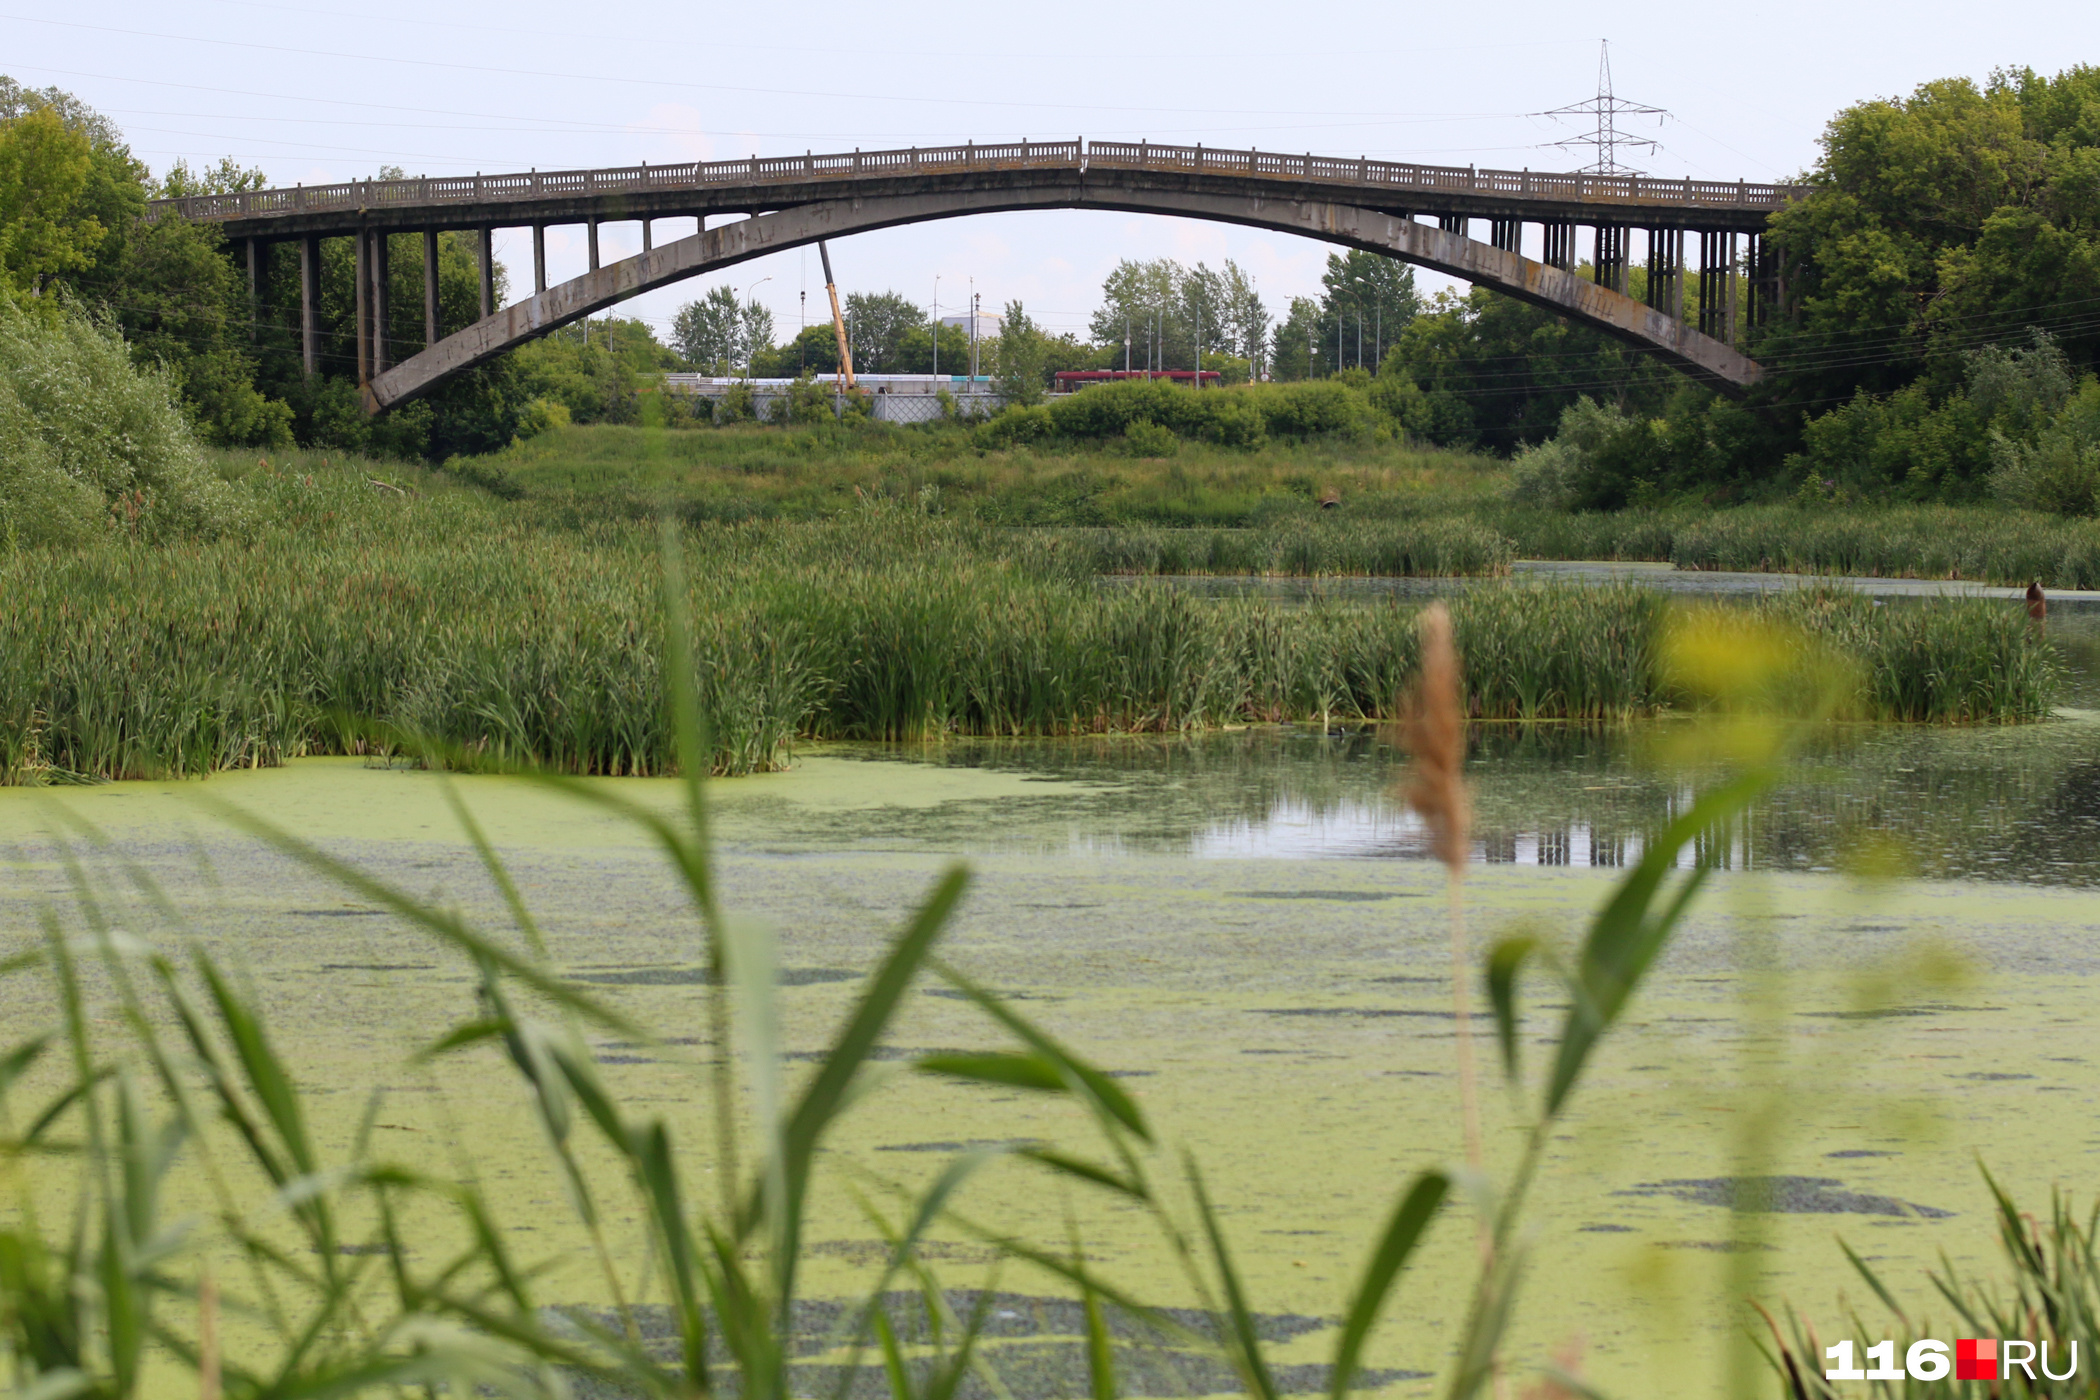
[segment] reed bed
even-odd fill
[[[0,775],[10,782],[193,776],[304,755],[363,751],[393,729],[441,742],[466,762],[531,763],[578,774],[662,774],[671,768],[654,529],[609,527],[582,534],[496,527],[441,500],[402,500],[398,530],[331,507],[317,486],[302,526],[242,542],[147,548],[122,543],[0,559]],[[684,535],[694,623],[694,676],[718,774],[779,767],[797,739],[1186,731],[1241,721],[1385,721],[1416,669],[1415,607],[1401,602],[1292,604],[1197,598],[1158,582],[1104,590],[1092,577],[1091,545],[874,510],[839,522],[711,527]],[[1466,588],[1450,602],[1477,718],[1613,720],[1665,709],[1674,698],[1655,658],[1666,602],[1639,587],[1488,585]],[[1862,715],[1895,720],[1996,721],[2045,715],[2058,685],[2057,660],[2016,609],[1980,601],[1896,609],[1832,592],[1754,605],[1797,621],[1860,663]]]
[[[1435,516],[1406,519],[1326,518],[1312,516],[1279,518],[1260,529],[1157,529],[1144,526],[1067,532],[1082,553],[1086,567],[1097,573],[1328,576],[1442,577],[1506,574],[1515,552],[1512,540],[1498,529],[1463,516]]]
[[[2037,580],[2047,589],[2100,589],[2100,523],[1986,506],[1862,506],[1813,508],[1782,505],[1596,513],[1566,513],[1523,507],[1472,507],[1465,516],[1510,538],[1516,558],[1668,561],[1686,570],[1717,570],[1963,580],[2016,587]]]

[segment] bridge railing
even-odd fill
[[[1310,182],[1366,185],[1388,190],[1419,190],[1442,193],[1471,193],[1588,203],[1607,202],[1762,208],[1776,208],[1801,193],[1800,187],[1748,182],[1709,182],[1638,175],[1571,174],[1426,165],[1209,147],[1096,141],[1088,146],[1089,167],[1190,171]]]
[[[1797,186],[1673,180],[1641,175],[1606,176],[1437,166],[1211,147],[1072,140],[832,153],[600,169],[347,182],[152,201],[147,210],[149,222],[167,212],[202,221],[395,207],[417,207],[674,191],[726,185],[781,184],[872,176],[962,173],[982,169],[1042,168],[1171,170],[1432,193],[1471,193],[1589,203],[1775,208],[1801,193]]]

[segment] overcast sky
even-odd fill
[[[580,167],[1022,138],[1146,139],[1503,168],[1574,169],[1589,157],[1550,144],[1588,129],[1582,122],[1536,115],[1595,94],[1600,39],[1609,39],[1617,95],[1669,112],[1631,126],[1660,145],[1622,155],[1656,175],[1769,181],[1807,168],[1828,116],[1853,100],[1903,94],[1931,78],[2100,61],[2100,4],[2066,0],[1979,6],[1968,0],[1610,6],[1504,0],[1491,4],[1179,3],[941,5],[553,3],[205,0],[68,7],[0,0],[0,70],[29,85],[66,87],[117,121],[154,169],[232,155],[283,185],[369,176],[385,163],[428,175]],[[1327,245],[1251,229],[1105,212],[1045,212],[960,219],[861,235],[832,248],[843,290],[896,291],[959,312],[973,284],[988,310],[1015,298],[1051,328],[1082,330],[1105,273],[1122,257],[1240,262],[1274,309],[1317,289]],[[825,311],[815,256],[798,250],[654,293],[624,308],[662,325],[718,279],[771,305],[784,332]],[[582,230],[549,230],[551,277],[583,270]],[[515,286],[530,287],[529,234],[498,235]],[[636,225],[602,230],[607,260],[640,250]],[[665,222],[657,241],[690,232],[689,221]]]

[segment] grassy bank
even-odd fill
[[[901,429],[876,424],[858,429],[751,427],[669,434],[606,426],[565,429],[453,467],[454,474],[510,497],[519,513],[552,526],[578,528],[609,521],[647,521],[667,512],[691,522],[827,519],[879,499],[923,512],[1005,526],[1079,528],[1098,531],[1106,571],[1433,574],[1497,572],[1511,558],[1652,560],[1687,568],[1930,578],[2063,588],[2100,588],[2100,524],[1995,506],[1776,505],[1570,513],[1514,504],[1506,499],[1507,470],[1493,459],[1375,438],[1326,437],[1237,449],[1183,442],[1170,457],[1138,458],[1115,445],[1045,444],[985,452],[964,428]],[[1308,522],[1324,515],[1328,533],[1316,536]]]
[[[341,465],[315,470],[256,469],[241,483],[268,524],[243,540],[149,548],[118,540],[67,553],[22,552],[0,560],[0,771],[11,781],[191,774],[357,748],[368,739],[347,717],[409,729],[472,753],[595,774],[663,773],[671,761],[661,682],[657,530],[646,525],[546,530],[480,493],[438,490]],[[795,738],[878,738],[1184,730],[1247,721],[1386,719],[1416,663],[1413,608],[1389,603],[1294,607],[1253,600],[1204,601],[1161,585],[1103,590],[1094,578],[1113,539],[997,529],[883,506],[830,521],[701,527],[684,537],[696,627],[696,677],[720,773],[777,766]],[[1497,719],[1607,719],[1655,711],[1673,698],[1655,658],[1665,603],[1641,589],[1487,585],[1463,591],[1453,605],[1475,715]],[[1890,609],[1831,595],[1759,604],[1831,642],[1861,666],[1860,715],[1913,720],[2010,720],[2046,713],[2056,686],[2055,656],[2002,604]]]
[[[522,442],[499,454],[453,463],[454,469],[516,496],[556,519],[653,518],[667,511],[690,521],[817,518],[876,496],[1004,525],[1245,527],[1259,525],[1275,515],[1311,510],[1331,491],[1350,503],[1391,497],[1456,504],[1492,497],[1499,470],[1493,459],[1381,439],[1324,438],[1241,450],[1184,442],[1167,458],[1135,458],[1121,448],[1068,446],[982,451],[965,427],[866,425],[854,429],[741,427],[701,432],[655,433],[613,426],[570,428]]]

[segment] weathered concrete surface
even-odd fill
[[[1632,299],[1566,272],[1396,214],[1330,202],[1220,194],[1199,189],[1167,190],[1117,179],[1078,187],[1055,184],[832,200],[767,213],[682,239],[570,280],[497,312],[445,338],[371,381],[367,411],[382,411],[412,400],[496,355],[645,291],[771,253],[880,228],[983,213],[1066,208],[1158,213],[1233,223],[1298,234],[1390,256],[1483,285],[1582,322],[1660,357],[1705,384],[1737,396],[1762,375],[1760,367],[1738,351]]]

